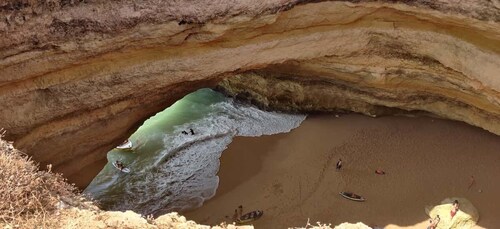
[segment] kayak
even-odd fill
[[[236,221],[237,224],[243,224],[248,223],[254,221],[258,219],[263,215],[263,211],[259,210],[256,210],[243,215],[238,219]]]
[[[120,145],[116,147],[117,149],[128,150],[132,150],[133,144],[130,140],[127,139],[127,140]]]
[[[130,169],[126,167],[120,169],[117,165],[116,162],[113,162],[112,165],[117,169],[125,173],[129,173],[130,171]]]
[[[365,201],[365,198],[356,194],[349,192],[340,192],[339,194],[345,198],[350,200],[362,202]]]

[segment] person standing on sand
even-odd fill
[[[236,222],[238,219],[239,221],[238,211],[236,208],[234,211],[233,217],[233,221]]]
[[[241,204],[239,207],[238,205],[238,208],[234,210],[233,218],[233,222],[234,220],[235,222],[239,220],[240,220],[241,216],[242,216],[242,212],[243,208]]]
[[[238,218],[240,218],[243,214],[242,215],[243,211],[243,207],[244,206],[240,205],[238,207]]]
[[[459,209],[459,205],[458,200],[454,200],[450,214],[452,219],[455,216]]]
[[[340,158],[336,165],[336,170],[340,171],[339,170],[341,169],[342,165],[342,161]]]

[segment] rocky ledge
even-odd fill
[[[217,1],[173,1],[41,0],[37,1],[7,0],[0,4],[0,127],[7,130],[7,139],[15,141],[16,146],[43,164],[53,164],[56,171],[63,172],[67,177],[104,158],[107,151],[119,143],[148,117],[165,108],[186,94],[198,88],[214,86],[221,80],[230,77],[222,84],[228,93],[247,97],[263,105],[284,110],[313,111],[349,110],[374,115],[421,111],[469,123],[500,135],[500,0],[469,0],[361,1],[246,0],[222,3]]]

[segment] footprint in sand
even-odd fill
[[[283,189],[283,185],[280,183],[276,183],[274,184],[273,185],[273,194],[278,195],[282,194],[284,193]]]

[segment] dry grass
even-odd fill
[[[99,210],[92,202],[88,201],[81,195],[76,193],[76,188],[68,183],[60,174],[55,174],[50,171],[50,167],[45,171],[39,171],[39,166],[27,156],[13,147],[13,144],[2,139],[4,133],[0,130],[0,229],[29,228],[58,228],[70,229],[93,228],[198,228],[211,228],[207,226],[197,225],[194,221],[189,221],[176,213],[169,213],[157,219],[142,216],[131,211],[123,212],[108,212]],[[213,228],[238,228],[226,225]]]
[[[25,155],[13,147],[11,143],[3,140],[3,133],[0,134],[0,221],[4,228],[56,228],[59,214],[58,210],[70,204],[61,201],[61,199],[72,201],[80,199],[75,193],[75,187],[65,182],[61,175],[50,172],[50,168],[46,171],[39,171],[38,166]]]
[[[70,229],[93,228],[155,228],[159,229],[168,228],[211,228],[215,229],[240,228],[249,229],[253,226],[239,226],[223,223],[214,227],[199,225],[174,212],[163,215],[156,219],[146,216],[142,216],[131,211],[121,212],[108,212],[99,210],[93,203],[88,201],[82,196],[76,193],[76,188],[68,183],[61,175],[52,173],[49,166],[48,171],[39,171],[39,166],[27,156],[13,147],[12,143],[2,140],[3,133],[0,128],[0,229],[29,228],[58,228]],[[308,220],[305,228],[330,229],[330,224],[323,224],[311,225]]]

